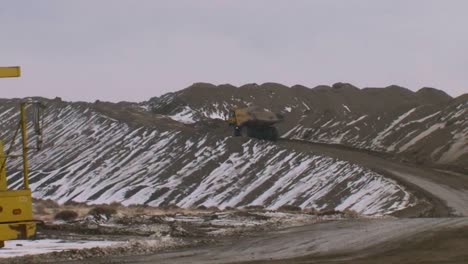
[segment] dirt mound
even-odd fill
[[[281,147],[267,141],[227,137],[229,131],[223,121],[216,119],[190,124],[184,124],[144,110],[141,105],[129,103],[69,103],[51,100],[47,102],[47,114],[44,120],[44,149],[30,157],[31,171],[30,183],[36,198],[53,199],[61,203],[73,201],[100,204],[121,202],[126,205],[139,204],[158,206],[176,205],[187,208],[200,206],[225,208],[229,207],[260,206],[272,209],[289,204],[300,208],[313,207],[321,210],[334,209],[340,210],[351,209],[370,215],[390,214],[413,205],[417,200],[396,183],[375,172],[353,164],[318,155],[310,151],[298,152],[286,145]],[[20,185],[21,171],[20,159],[9,162],[10,188],[16,188]],[[0,105],[0,114],[11,114],[16,106],[13,102]],[[9,118],[10,127],[15,127],[16,118]],[[373,193],[373,201],[366,198],[368,193]],[[218,89],[211,86],[202,89]]]
[[[398,155],[408,161],[468,172],[468,101],[466,94],[454,99],[441,90],[425,87],[416,92],[394,85],[383,88],[366,88],[360,89],[348,83],[337,83],[330,86],[323,85],[313,88],[297,85],[290,87],[275,83],[255,84],[247,84],[237,88],[231,85],[215,85],[203,83],[197,83],[183,90],[150,99],[146,104],[154,113],[163,114],[181,122],[190,123],[208,119],[223,119],[231,108],[238,106],[242,107],[253,104],[285,116],[285,121],[277,125],[283,137],[326,143],[341,144],[359,148],[388,152]]]
[[[389,214],[412,205],[417,200],[405,198],[406,190],[379,174],[356,165],[307,152],[299,152],[286,144],[282,147],[265,141],[226,137],[230,131],[222,120],[230,107],[254,104],[280,114],[286,118],[278,127],[285,138],[340,144],[394,153],[412,162],[427,163],[466,168],[468,153],[466,143],[468,132],[467,108],[468,96],[452,99],[433,89],[423,89],[416,93],[398,86],[359,89],[351,84],[341,83],[311,89],[297,85],[290,88],[276,83],[250,84],[239,87],[198,83],[184,90],[152,99],[147,103],[65,102],[59,99],[45,100],[48,107],[45,122],[45,149],[31,157],[31,184],[37,198],[53,198],[63,203],[69,201],[100,203],[120,202],[158,206],[176,204],[183,207],[204,206],[230,207],[261,206],[271,209],[286,205],[334,210],[352,209],[367,214]],[[8,140],[17,121],[14,117],[19,100],[1,100],[0,115],[10,116],[0,125],[6,132],[3,138]],[[9,169],[11,188],[17,187],[20,179],[20,160],[12,160]],[[368,193],[372,193],[374,202],[364,199]]]

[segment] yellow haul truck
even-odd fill
[[[260,108],[256,106],[251,106],[244,108],[235,108],[229,111],[229,115],[227,120],[228,124],[232,127],[234,136],[240,136],[249,137],[268,140],[275,141],[278,139],[278,132],[275,126],[273,125],[281,121],[281,118],[276,114],[270,111]]]
[[[25,239],[34,237],[36,232],[36,222],[38,221],[33,220],[31,191],[29,187],[28,170],[28,150],[33,149],[27,146],[27,131],[26,112],[27,108],[32,106],[34,113],[35,125],[34,123],[35,130],[38,135],[38,149],[42,141],[41,136],[40,117],[43,106],[41,103],[30,100],[20,103],[20,120],[17,128],[10,145],[6,153],[4,151],[4,145],[0,139],[0,248],[4,247],[6,240]],[[16,190],[12,190],[8,188],[7,178],[6,174],[7,160],[15,157],[22,157],[23,161],[23,185],[21,189]],[[0,67],[0,78],[13,77],[20,77],[20,67]],[[22,143],[22,154],[13,156],[10,152],[20,130],[21,131]]]

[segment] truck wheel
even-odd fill
[[[270,134],[271,134],[270,140],[275,141],[277,141],[279,137],[278,129],[277,131],[276,127],[271,127],[271,129],[269,130],[271,130]]]
[[[278,132],[275,127],[267,127],[262,130],[261,139],[263,139],[271,141],[276,141],[278,137]]]
[[[250,137],[251,131],[251,129],[247,126],[242,126],[240,129],[240,133],[242,137]]]
[[[270,127],[265,127],[260,130],[261,134],[260,132],[260,138],[266,140],[270,140],[271,136],[271,131]]]
[[[241,132],[239,128],[237,127],[233,127],[233,136],[236,137],[241,136]]]

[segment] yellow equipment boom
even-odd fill
[[[8,189],[6,170],[6,162],[9,157],[4,153],[2,140],[0,142],[0,248],[4,247],[4,240],[25,239],[35,236],[36,230],[36,223],[33,219],[31,190],[29,189],[28,160],[26,113],[26,108],[33,102],[24,102],[20,104],[20,124],[22,139],[23,151],[22,155],[23,159],[23,188],[18,190],[12,190]],[[20,67],[0,67],[0,77],[20,77]]]
[[[0,78],[16,77],[20,77],[21,73],[20,67],[16,66],[12,67],[0,67]]]

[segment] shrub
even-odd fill
[[[178,205],[174,204],[170,204],[162,206],[161,205],[161,209],[166,210],[177,210],[181,209]]]
[[[114,208],[125,207],[119,202],[111,202],[113,203],[109,204],[109,206]]]
[[[131,208],[137,208],[137,209],[141,208],[146,209],[144,208],[149,208],[149,206],[145,204],[130,204],[126,207]]]
[[[312,215],[317,215],[318,213],[317,209],[316,209],[312,207],[308,208],[304,208],[303,211],[304,213]]]
[[[260,211],[265,209],[265,207],[261,205],[252,205],[244,207],[244,209],[249,210],[258,210]]]
[[[34,213],[40,215],[46,215],[47,213],[46,207],[44,205],[40,204],[39,205],[35,205],[34,208],[35,213],[34,211]]]
[[[58,203],[50,199],[45,199],[47,200],[37,200],[36,204],[41,204],[47,208],[58,208],[60,207]]]
[[[74,212],[76,211],[68,210],[64,210],[62,211],[61,211],[56,214],[55,213],[54,219],[57,220],[70,221],[74,220],[78,217],[78,213]]]
[[[278,211],[289,212],[298,212],[302,211],[302,208],[298,206],[290,205],[284,205],[282,206],[277,209]]]
[[[343,211],[343,212],[346,217],[353,218],[359,218],[359,213],[355,211],[350,209],[347,209]]]
[[[77,206],[86,205],[85,203],[73,201],[74,200],[70,200],[66,202],[65,201],[64,206]]]
[[[221,210],[217,207],[215,206],[211,206],[206,209],[213,212],[218,212]]]
[[[127,208],[132,209],[134,210],[136,214],[143,214],[145,213],[145,209],[149,208],[149,206],[148,205],[138,204],[131,204],[127,206]]]
[[[331,209],[327,210],[324,210],[319,212],[318,215],[321,216],[333,215],[337,214],[341,214],[342,212]]]
[[[97,216],[103,215],[107,217],[108,218],[117,213],[117,211],[116,209],[109,206],[97,206],[89,210],[88,215]]]

